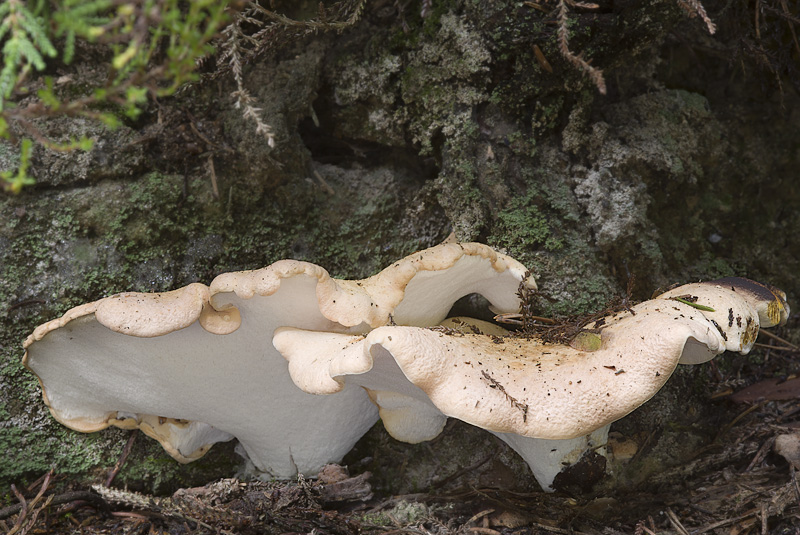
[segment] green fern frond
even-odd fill
[[[29,37],[31,42],[35,43],[44,55],[50,57],[56,57],[57,51],[46,34],[43,26],[43,22],[36,17],[26,9],[22,8],[19,11],[17,20],[21,28],[26,32]]]
[[[223,0],[56,0],[0,0],[0,41],[2,45],[0,65],[0,137],[18,143],[13,126],[15,122],[30,119],[23,114],[28,112],[14,106],[15,98],[20,95],[30,72],[45,70],[49,58],[57,57],[66,65],[75,59],[78,42],[91,42],[110,53],[109,77],[102,87],[86,88],[83,97],[70,101],[49,76],[44,76],[44,88],[38,78],[32,81],[23,93],[29,95],[34,91],[40,105],[36,113],[42,116],[55,116],[66,113],[85,117],[112,127],[127,119],[134,119],[148,106],[148,98],[169,96],[187,83],[196,80],[198,60],[215,52],[212,43],[229,20],[228,2]],[[18,171],[0,173],[0,189],[17,192],[32,180],[26,175],[30,156],[30,140],[20,143],[20,165]],[[53,150],[87,149],[88,143],[71,142],[60,145],[39,131],[33,138]]]

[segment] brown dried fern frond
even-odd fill
[[[705,24],[710,34],[714,34],[716,31],[716,25],[711,20],[702,4],[699,0],[677,0],[678,5],[684,9],[688,13],[690,17],[694,17],[699,16]]]
[[[602,71],[592,66],[579,55],[574,54],[569,48],[568,33],[569,7],[577,7],[589,9],[594,9],[598,7],[597,4],[593,4],[582,2],[578,2],[571,0],[558,0],[558,39],[559,49],[563,57],[575,66],[585,72],[594,83],[601,94],[606,94],[607,90],[604,77]]]
[[[209,76],[214,79],[231,72],[236,84],[236,90],[231,93],[236,108],[241,110],[245,120],[255,125],[256,134],[263,135],[270,147],[275,147],[275,137],[272,129],[262,116],[262,108],[257,106],[257,101],[245,87],[244,66],[258,58],[262,58],[284,46],[311,33],[322,31],[341,31],[355,24],[363,13],[366,0],[344,0],[326,8],[321,3],[317,19],[295,20],[264,7],[256,0],[248,0],[243,9],[232,12],[232,22],[222,30],[220,39],[215,72]]]
[[[594,3],[571,0],[558,0],[557,11],[557,22],[558,26],[557,33],[559,50],[562,56],[579,69],[585,72],[595,85],[601,94],[606,94],[607,88],[602,70],[593,66],[580,55],[575,53],[570,49],[568,35],[568,27],[570,8],[596,9],[600,6]],[[712,22],[700,0],[674,0],[692,17],[700,17],[706,25],[709,33],[714,34],[717,26]]]

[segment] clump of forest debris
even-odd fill
[[[635,280],[632,276],[628,282],[625,296],[615,296],[600,310],[589,313],[550,318],[537,315],[538,303],[541,299],[551,299],[539,291],[529,288],[524,282],[520,284],[517,292],[521,305],[519,313],[509,314],[502,314],[495,316],[495,320],[502,324],[509,324],[517,327],[512,335],[530,339],[535,338],[547,343],[570,345],[582,333],[595,333],[605,322],[604,318],[623,311],[635,314],[631,307],[637,303],[631,299]],[[523,278],[523,282],[531,276],[528,271]]]

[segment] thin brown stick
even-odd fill
[[[756,343],[753,345],[760,348],[777,350],[784,351],[790,351],[788,352],[797,351],[794,348],[786,346],[777,346],[768,344]]]
[[[8,533],[8,535],[12,535],[19,531],[27,515],[28,510],[27,506],[27,502],[22,494],[17,490],[15,485],[11,484],[11,489],[14,494],[19,502],[20,507],[20,511],[17,519],[11,529]]]
[[[12,490],[20,502],[21,510],[14,525],[8,533],[8,535],[13,535],[19,532],[23,535],[27,533],[35,524],[41,510],[49,505],[52,500],[50,496],[42,507],[37,507],[43,496],[49,486],[53,472],[51,469],[44,477],[39,491],[30,503],[26,502],[23,495],[19,492],[13,484],[11,486]],[[32,513],[28,519],[28,512]],[[27,522],[27,526],[23,527]]]
[[[35,488],[39,487],[52,472],[53,471],[45,473],[32,483],[26,487],[25,492],[29,493],[33,491]]]
[[[219,199],[219,193],[216,174],[213,159],[213,155],[209,154],[207,160],[208,170],[210,175],[212,188],[212,195],[214,199]]]
[[[763,334],[768,337],[780,342],[796,350],[800,350],[800,346],[798,346],[783,338],[771,332],[764,330],[760,330],[759,335]]]
[[[761,6],[761,0],[756,0],[755,11],[755,32],[756,38],[759,42],[761,40],[760,27],[760,15],[759,17]]]
[[[727,525],[743,520],[756,514],[758,510],[754,509],[746,513],[737,517],[727,519],[710,524],[698,530],[694,531],[694,535],[701,535]]]
[[[689,533],[683,525],[680,520],[671,508],[667,508],[666,511],[667,516],[670,522],[677,531],[682,535],[689,535]]]
[[[789,465],[790,470],[791,478],[794,488],[797,501],[800,507],[800,486],[798,483],[796,475],[796,470],[792,464]]]
[[[580,532],[556,527],[534,522],[532,522],[529,526],[545,531],[562,535],[584,535]]]
[[[469,524],[478,520],[494,512],[496,510],[494,509],[486,509],[472,516],[465,524]]]
[[[72,502],[83,501],[90,503],[96,508],[104,511],[108,509],[108,504],[98,495],[90,491],[73,491],[54,496],[49,505],[59,505]],[[22,503],[9,506],[0,510],[0,520],[8,518],[20,512],[22,508]]]
[[[137,519],[146,520],[156,515],[160,517],[163,515],[147,512],[141,512],[119,511],[115,511],[111,513],[111,516],[123,518],[132,518]]]
[[[104,485],[106,487],[110,487],[113,481],[118,474],[130,453],[138,432],[133,431],[122,451],[120,456],[111,472],[110,473]]]
[[[471,465],[457,471],[443,479],[431,485],[431,488],[434,489],[440,488],[446,485],[452,481],[478,468],[487,462],[494,457],[494,452],[479,461]]]
[[[765,400],[757,404],[751,406],[738,415],[730,422],[723,427],[717,435],[717,438],[722,436],[726,433],[732,428],[742,419],[746,416],[755,411],[763,407],[770,400]]]
[[[798,38],[794,29],[794,27],[791,21],[786,21],[793,39],[796,51],[800,54],[800,42],[798,42]],[[780,0],[781,6],[784,12],[787,16],[791,18],[791,13],[785,0]]]
[[[759,449],[745,470],[745,472],[750,472],[758,463],[762,461],[774,444],[775,442],[775,437],[773,436],[765,441]]]
[[[48,496],[44,504],[32,510],[33,511],[30,519],[26,528],[21,531],[21,535],[25,535],[35,526],[38,519],[40,513],[48,508],[53,500],[53,496]]]

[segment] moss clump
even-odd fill
[[[561,249],[564,245],[562,240],[553,236],[548,221],[535,203],[535,197],[530,194],[522,198],[518,197],[513,199],[509,207],[498,214],[498,221],[494,228],[495,234],[489,237],[489,241],[503,247],[512,249],[525,248],[543,248],[549,251],[554,251]]]

